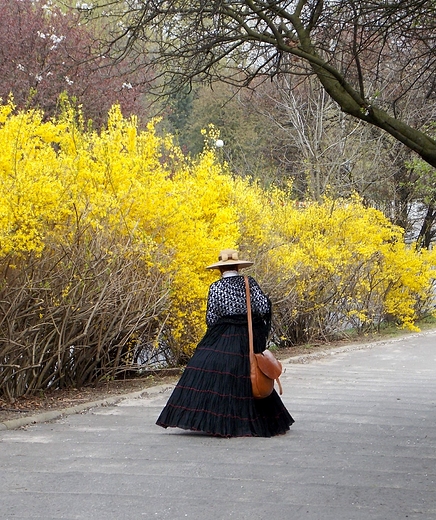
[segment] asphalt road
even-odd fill
[[[287,371],[282,377],[284,401],[296,421],[287,435],[270,439],[256,438],[219,439],[193,433],[158,428],[154,423],[170,392],[170,387],[155,387],[144,399],[132,395],[115,405],[101,406],[51,422],[34,424],[16,429],[0,431],[0,519],[56,519],[117,520],[121,519],[262,520],[436,520],[436,331],[360,347],[350,346],[318,356],[283,363]]]

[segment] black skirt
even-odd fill
[[[228,437],[254,436],[267,437],[284,434],[294,422],[276,391],[264,399],[254,399],[251,390],[247,321],[246,316],[225,317],[209,328],[200,342],[156,423],[164,428],[174,427],[207,433],[215,436]],[[256,353],[265,349],[264,331],[261,324],[254,319],[253,323],[254,349]]]

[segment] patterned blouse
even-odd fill
[[[211,284],[208,297],[206,317],[206,322],[209,327],[217,322],[223,316],[247,314],[246,296],[244,276],[239,275],[222,278]],[[268,321],[270,320],[271,310],[271,303],[268,297],[262,291],[260,287],[254,278],[248,277],[249,281],[252,311],[253,315],[259,315]]]

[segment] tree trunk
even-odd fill
[[[432,241],[435,235],[435,231],[432,229],[436,218],[435,202],[431,202],[427,208],[427,212],[422,225],[418,237],[418,244],[423,248],[429,248]]]

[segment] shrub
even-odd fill
[[[184,158],[169,135],[159,136],[156,130],[157,121],[151,121],[145,131],[138,131],[136,117],[124,118],[116,105],[109,113],[107,128],[98,133],[84,130],[80,115],[67,106],[60,117],[46,122],[39,111],[15,112],[12,102],[0,106],[0,269],[0,393],[11,397],[51,387],[78,386],[140,368],[149,362],[180,363],[188,359],[205,329],[204,318],[208,286],[218,273],[205,270],[222,248],[239,247],[241,255],[256,261],[251,271],[274,301],[274,343],[285,344],[330,337],[350,327],[362,330],[378,327],[383,320],[390,319],[413,329],[416,319],[431,308],[434,253],[405,247],[401,229],[392,225],[379,211],[365,207],[358,198],[297,205],[284,190],[264,189],[248,179],[233,178],[208,146],[197,158]]]

